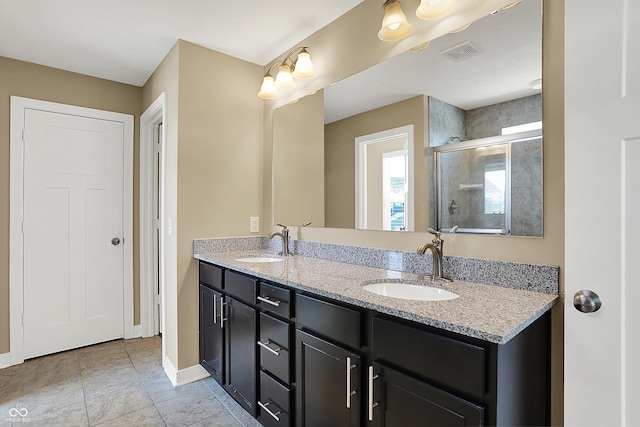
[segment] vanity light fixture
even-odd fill
[[[315,77],[316,73],[312,63],[310,55],[306,47],[298,47],[288,53],[284,60],[276,62],[270,67],[264,77],[258,96],[263,99],[274,99],[279,97],[278,89],[290,89],[295,87],[295,79],[306,79]],[[270,72],[277,66],[279,66],[275,81]],[[294,61],[293,57],[297,52],[297,56]]]
[[[416,16],[421,19],[428,20],[437,19],[444,16],[450,12],[454,8],[455,4],[455,0],[422,0],[416,11]]]
[[[387,0],[383,5],[385,12],[380,29],[378,33],[378,39],[385,41],[397,41],[405,38],[412,32],[413,26],[408,22],[399,2],[394,0]]]

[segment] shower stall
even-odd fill
[[[438,228],[445,232],[450,231],[476,233],[542,237],[542,138],[541,129],[513,134],[452,143],[434,147],[434,157],[436,177],[436,195]]]

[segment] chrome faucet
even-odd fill
[[[274,236],[278,236],[282,238],[282,250],[281,254],[284,256],[288,256],[290,255],[289,250],[289,231],[286,225],[278,224],[277,225],[281,227],[283,227],[282,228],[281,232],[272,232],[268,235],[271,240]]]
[[[435,236],[431,243],[426,242],[419,246],[417,250],[417,254],[424,254],[427,249],[431,250],[433,262],[431,278],[433,280],[441,280],[450,281],[452,280],[443,276],[443,252],[444,240],[440,237],[441,233],[428,227],[427,231]]]

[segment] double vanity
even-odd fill
[[[488,262],[483,269],[465,259],[445,259],[445,267],[468,264],[452,282],[432,281],[430,276],[410,271],[430,267],[429,256],[297,241],[295,256],[279,256],[266,239],[255,238],[253,246],[242,239],[215,239],[194,244],[194,257],[199,260],[200,312],[200,361],[218,383],[248,412],[264,426],[312,426],[509,425],[548,425],[550,421],[550,309],[557,300],[557,268]],[[488,271],[507,271],[516,288],[471,282],[459,277],[482,277]]]

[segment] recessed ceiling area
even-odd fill
[[[206,0],[111,0],[107,1],[85,0],[0,0],[0,56],[11,58],[138,86],[142,86],[179,38],[237,58],[263,66],[285,51],[359,4],[364,0]]]

